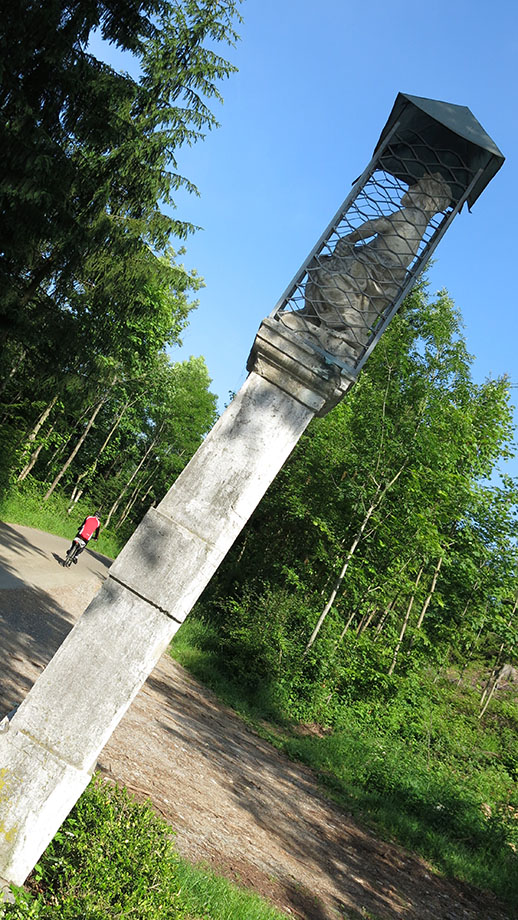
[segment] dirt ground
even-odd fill
[[[323,796],[312,770],[293,763],[245,727],[237,717],[165,654],[103,751],[98,767],[108,779],[125,784],[138,799],[148,799],[175,829],[178,851],[191,861],[202,862],[244,886],[262,894],[290,916],[311,920],[358,920],[371,917],[385,920],[510,920],[491,896],[436,876],[425,862],[393,844],[382,842]],[[29,528],[0,524],[0,718],[21,700],[106,577],[110,561],[85,551],[76,568],[65,570],[59,564],[69,543]]]

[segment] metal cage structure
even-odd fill
[[[269,318],[283,336],[309,345],[346,380],[354,381],[402,301],[412,288],[453,219],[467,202],[469,208],[503,163],[505,157],[466,107],[399,93],[368,166],[359,178],[276,305]]]

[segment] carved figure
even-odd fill
[[[296,312],[282,314],[282,322],[293,330],[310,332],[326,350],[350,360],[357,360],[372,331],[373,325],[385,309],[394,299],[405,277],[407,269],[416,256],[423,236],[432,217],[449,206],[452,191],[439,173],[423,176],[402,196],[400,209],[387,217],[381,217],[369,220],[338,241],[332,254],[316,256],[308,267],[304,308]]]

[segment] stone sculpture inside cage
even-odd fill
[[[440,173],[425,174],[404,192],[398,202],[395,195],[401,192],[394,180],[385,183],[385,191],[390,193],[390,185],[394,186],[394,200],[387,194],[384,209],[378,202],[379,216],[370,217],[344,235],[339,236],[330,252],[315,255],[307,267],[307,276],[304,287],[304,306],[299,310],[284,310],[278,317],[288,329],[314,338],[325,350],[351,364],[356,363],[384,312],[394,301],[406,278],[408,268],[415,260],[431,220],[451,207],[452,191]],[[349,221],[362,213],[360,201],[347,216]],[[396,205],[392,213],[387,209],[390,204]],[[376,206],[376,200],[371,197],[371,208]]]
[[[424,268],[450,223],[466,203],[470,208],[503,162],[503,155],[466,107],[399,93],[369,164],[261,328],[248,365],[251,370],[256,359],[268,349],[268,360],[275,366],[275,348],[302,345],[321,355],[329,368],[333,366],[338,388],[342,392],[353,383],[379,338]],[[337,403],[331,399],[328,408]]]

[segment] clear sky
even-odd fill
[[[215,110],[222,127],[208,134],[205,142],[179,152],[179,169],[198,186],[202,197],[179,196],[178,215],[204,228],[188,241],[184,264],[197,269],[207,282],[180,349],[174,349],[174,358],[203,353],[222,407],[230,390],[237,390],[246,377],[245,362],[261,319],[269,313],[370,158],[398,91],[468,106],[508,159],[469,213],[466,209],[456,218],[438,248],[430,278],[432,291],[446,288],[463,314],[468,348],[476,356],[475,379],[507,374],[518,384],[516,300],[516,243],[518,115],[517,111],[518,11],[513,0],[498,0],[488,5],[466,0],[435,0],[434,4],[380,0],[353,3],[343,0],[246,0],[242,4],[241,42],[226,55],[240,70],[221,86],[225,102]]]

